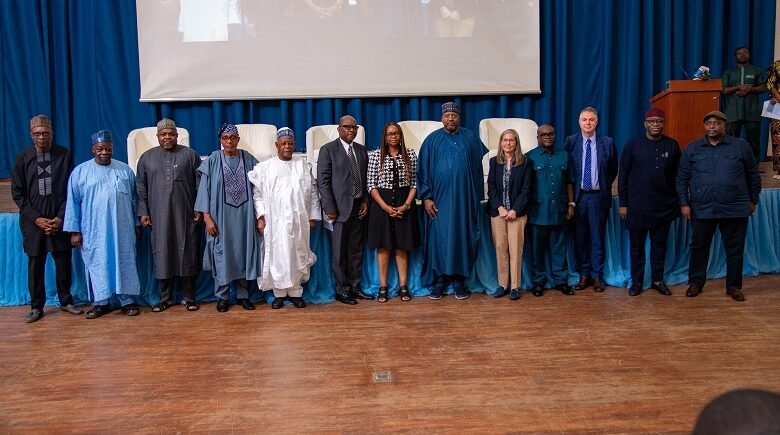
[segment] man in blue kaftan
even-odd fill
[[[136,238],[141,229],[137,227],[135,177],[128,164],[112,159],[113,146],[110,131],[102,130],[92,135],[92,151],[96,158],[76,166],[69,179],[63,231],[71,232],[71,244],[80,250],[84,262],[89,295],[94,302],[93,307],[87,314],[87,319],[94,319],[110,312],[110,298],[116,293],[121,304],[123,314],[136,317],[140,312],[132,297],[141,293],[136,264]]]
[[[458,299],[466,299],[470,295],[464,284],[475,264],[480,236],[480,201],[484,195],[484,180],[481,160],[488,150],[474,132],[460,127],[460,107],[453,102],[442,104],[442,128],[431,133],[422,143],[419,156],[417,178],[418,198],[423,201],[425,209],[425,226],[422,279],[423,285],[432,286],[430,299],[440,299],[450,283]]]
[[[237,149],[240,139],[236,125],[223,124],[218,133],[222,149],[213,152],[197,169],[201,174],[200,183],[195,204],[195,211],[202,212],[206,230],[206,242],[203,261],[203,270],[211,271],[215,284],[215,294],[218,298],[217,309],[221,313],[229,310],[229,288],[231,283],[237,281],[237,302],[245,309],[254,311],[255,305],[250,301],[249,287],[262,273],[261,258],[263,247],[263,240],[257,228],[251,185],[247,174],[258,162],[255,157],[245,150]]]

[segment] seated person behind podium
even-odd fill
[[[113,149],[111,131],[102,130],[92,135],[92,151],[95,158],[77,166],[72,173],[68,182],[68,192],[63,230],[71,233],[71,244],[81,251],[85,267],[87,287],[94,300],[93,308],[87,312],[87,319],[99,318],[110,311],[110,299],[116,293],[122,307],[121,312],[128,316],[135,316],[141,313],[132,297],[140,294],[140,286],[136,264],[136,239],[141,233],[136,214],[137,203],[134,173],[125,163],[112,159]]]
[[[402,131],[398,123],[390,122],[383,127],[381,148],[370,153],[367,176],[367,189],[373,200],[369,209],[369,224],[371,229],[367,236],[367,246],[376,249],[377,262],[379,271],[380,286],[377,298],[378,302],[387,302],[389,297],[387,279],[390,251],[394,250],[399,280],[399,293],[401,301],[410,301],[411,297],[408,287],[408,252],[419,246],[420,241],[418,223],[415,204],[416,186],[416,169],[417,157],[414,150],[406,148]]]
[[[308,281],[311,267],[317,259],[309,246],[310,230],[320,218],[321,212],[316,182],[310,171],[311,165],[301,158],[293,156],[295,141],[293,130],[286,126],[277,131],[276,149],[277,155],[258,164],[248,173],[248,177],[253,186],[253,199],[257,220],[257,229],[263,236],[264,240],[262,276],[258,278],[258,285],[263,290],[272,289],[275,297],[271,309],[281,309],[288,298],[296,308],[304,308],[302,283]]]
[[[509,293],[511,301],[521,298],[522,270],[522,262],[525,228],[527,220],[527,210],[531,173],[530,166],[522,152],[518,133],[513,129],[507,129],[500,135],[498,155],[489,159],[489,172],[487,181],[488,195],[486,210],[490,216],[492,233],[495,246],[499,287],[494,297],[500,298]]]

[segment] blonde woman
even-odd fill
[[[491,218],[491,226],[496,252],[499,287],[494,296],[498,298],[509,293],[511,301],[521,298],[522,259],[531,171],[522,152],[518,133],[513,129],[509,129],[500,134],[498,155],[490,159],[487,185],[488,189],[488,198],[487,211]]]

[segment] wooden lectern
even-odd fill
[[[651,105],[664,111],[666,115],[664,130],[664,134],[677,140],[683,150],[693,140],[704,137],[703,116],[709,112],[719,110],[720,97],[722,90],[722,83],[719,78],[705,81],[693,80],[670,80],[668,88],[650,99]]]

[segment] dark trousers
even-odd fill
[[[743,125],[746,130],[746,136],[752,151],[757,162],[761,161],[760,150],[760,137],[761,131],[760,122],[756,121],[746,121],[744,120],[740,121],[728,122],[726,132],[729,135],[740,138]]]
[[[599,192],[588,193],[582,192],[580,200],[575,209],[575,248],[578,265],[578,271],[581,276],[597,279],[603,279],[603,268],[605,256],[605,238],[608,209],[604,207]]]
[[[726,264],[727,268],[726,289],[742,289],[742,276],[744,245],[747,227],[748,217],[743,218],[715,219],[691,219],[693,229],[689,270],[689,284],[704,287],[712,239],[716,228],[720,230],[726,255]]]
[[[195,301],[195,283],[198,275],[194,276],[178,277],[174,277],[159,280],[160,286],[160,303],[170,303],[172,298],[174,281],[178,278],[180,292],[185,301]]]
[[[552,277],[552,281],[547,283],[552,287],[567,283],[567,251],[565,227],[562,225],[534,225],[529,225],[530,230],[531,248],[533,263],[533,268],[532,279],[533,283],[541,285],[547,281],[548,263],[549,265],[549,273]]]
[[[645,267],[645,242],[649,233],[650,241],[650,257],[652,282],[664,281],[664,270],[667,240],[670,227],[670,221],[655,227],[629,230],[630,242],[631,277],[633,286],[639,288],[643,288]]]
[[[47,256],[46,252],[42,255],[28,257],[28,285],[31,301],[31,308],[42,310],[46,301],[45,278],[45,267]],[[60,304],[62,306],[74,303],[70,292],[71,284],[71,250],[51,252],[55,264],[56,280],[56,286]]]
[[[334,222],[331,234],[332,248],[332,268],[336,282],[336,293],[345,296],[350,294],[350,289],[359,289],[361,280],[363,247],[364,241],[364,220],[357,219],[362,199],[355,199],[349,218],[346,222]]]

